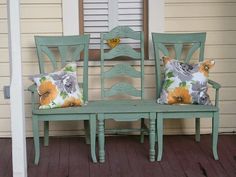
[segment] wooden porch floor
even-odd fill
[[[33,163],[34,151],[32,138],[27,139],[28,177],[236,177],[236,135],[223,135],[219,136],[219,161],[214,161],[211,151],[211,139],[210,135],[202,135],[200,144],[194,141],[194,136],[164,136],[164,153],[162,161],[152,163],[148,161],[148,144],[147,137],[144,144],[140,144],[138,136],[107,137],[106,148],[107,153],[106,158],[106,163],[102,164],[93,164],[90,159],[89,152],[89,145],[84,144],[84,138],[76,137],[50,138],[50,143],[49,147],[41,147],[41,156],[40,163],[37,167]],[[11,139],[0,139],[0,177],[12,177],[11,152]]]

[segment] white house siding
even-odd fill
[[[165,0],[165,32],[207,32],[205,55],[206,58],[213,58],[217,63],[210,74],[210,78],[222,84],[220,95],[220,132],[236,130],[236,120],[235,122],[236,106],[236,49],[236,0]],[[193,121],[176,121],[166,125],[166,127],[174,130],[184,124],[187,129],[191,128],[190,132],[193,132]],[[203,131],[210,132],[211,122],[210,121],[202,121]],[[214,96],[213,91],[211,89],[210,91],[212,99]]]
[[[28,78],[30,71],[36,71],[33,73],[38,73],[38,68],[36,67],[37,59],[35,50],[34,39],[34,35],[62,35],[62,7],[61,0],[21,0],[21,34],[22,49],[23,71],[23,78],[25,86],[26,114],[26,125],[27,135],[31,135],[31,115],[29,98],[30,96],[26,89],[31,83]],[[2,137],[11,135],[10,130],[10,109],[9,100],[5,100],[3,94],[3,85],[9,85],[10,80],[8,48],[7,21],[7,13],[6,0],[0,0],[0,136]]]
[[[236,130],[236,122],[234,118],[236,115],[236,84],[236,26],[236,0],[166,0],[165,7],[165,28],[166,32],[194,32],[207,31],[206,49],[205,56],[216,60],[216,65],[210,77],[223,85],[220,94],[221,121],[220,126],[220,131],[231,131]],[[28,77],[39,72],[38,67],[37,58],[35,50],[34,35],[62,35],[62,5],[61,0],[21,0],[21,17],[22,49],[23,73],[25,88],[26,129],[28,136],[32,136],[31,119],[31,111],[30,94],[26,90],[28,86],[32,83]],[[10,111],[9,100],[5,100],[3,96],[3,85],[9,85],[9,62],[7,46],[7,23],[6,0],[0,0],[0,137],[10,136]],[[95,100],[100,98],[100,92],[99,67],[98,62],[90,62],[89,75],[89,100]],[[52,122],[50,125],[50,135],[66,135],[79,134],[78,130],[82,128],[82,122]],[[165,122],[165,129],[166,133],[194,133],[194,120],[174,120]],[[145,72],[145,92],[146,98],[155,98],[155,82],[153,61],[146,61]],[[202,121],[202,132],[206,133],[210,132],[211,123],[210,120]],[[110,122],[108,126],[120,125],[128,127],[136,127],[139,123],[131,124],[124,124]],[[214,91],[210,89],[211,98],[214,98]],[[78,75],[82,74],[80,66],[78,69]]]

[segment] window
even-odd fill
[[[148,54],[148,42],[147,7],[147,2],[149,1],[143,0],[85,0],[79,1],[80,23],[80,33],[83,34],[90,33],[90,44],[91,42],[90,49],[90,59],[99,59],[100,55],[100,50],[99,52],[100,44],[100,32],[107,32],[117,26],[127,26],[131,27],[134,31],[144,31],[145,39],[145,54]],[[129,42],[132,43],[132,41]],[[136,44],[131,44],[134,45]]]

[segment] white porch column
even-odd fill
[[[27,177],[27,166],[26,149],[25,126],[24,98],[23,90],[22,77],[21,54],[20,30],[20,0],[8,0],[8,28],[9,54],[11,65],[10,102],[11,114],[11,121],[12,143],[12,155],[13,173],[13,177]]]
[[[165,0],[149,0],[148,3],[148,15],[149,19],[148,19],[149,37],[149,57],[150,59],[154,59],[154,54],[153,49],[152,38],[151,33],[154,32],[160,32],[158,33],[164,32],[164,8],[165,8],[164,4]]]

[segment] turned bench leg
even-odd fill
[[[90,135],[91,139],[90,139],[91,141],[90,142],[91,154],[92,160],[95,164],[97,162],[96,153],[96,116],[95,114],[91,114],[90,117],[90,122],[89,120],[90,125],[89,130],[90,128]]]
[[[98,114],[98,130],[99,146],[99,161],[102,163],[106,162],[105,161],[105,151],[104,146],[105,142],[104,127],[104,114]]]
[[[155,125],[156,117],[156,113],[150,113],[149,128],[149,137],[150,149],[149,153],[150,157],[150,161],[152,162],[155,161],[155,138],[156,140],[155,135]]]

